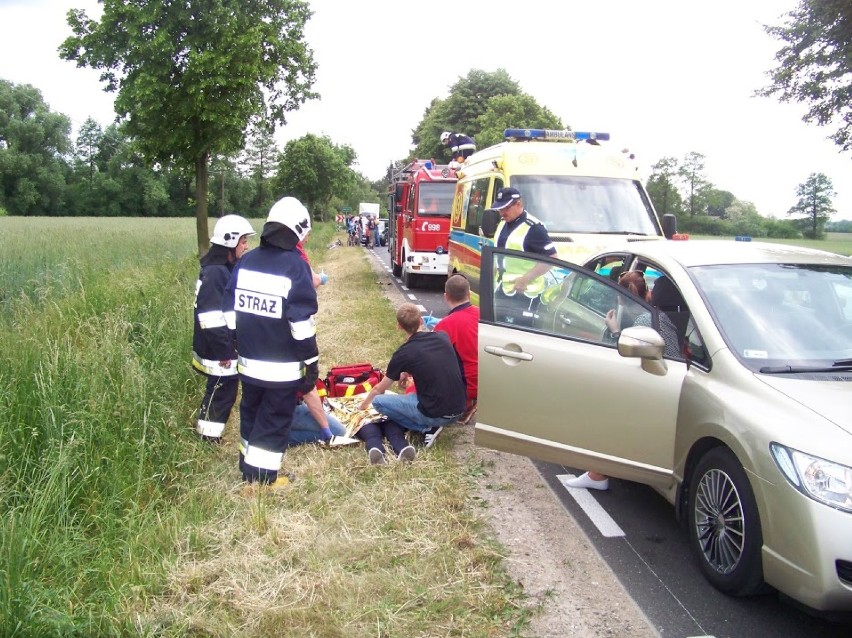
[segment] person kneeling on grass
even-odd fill
[[[365,440],[371,463],[380,464],[384,462],[384,449],[381,436],[387,436],[399,458],[403,460],[414,460],[414,449],[398,448],[402,440],[397,435],[396,428],[424,433],[427,448],[443,427],[456,420],[464,412],[466,404],[465,384],[455,351],[446,333],[425,331],[420,310],[413,303],[403,303],[396,312],[397,325],[407,336],[406,341],[395,351],[387,367],[386,376],[367,395],[358,408],[365,411],[372,404],[376,411],[389,418],[380,427],[359,431],[359,438]],[[385,395],[385,391],[402,378],[405,372],[417,380],[416,393],[401,395]]]

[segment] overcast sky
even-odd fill
[[[490,72],[503,67],[523,90],[574,129],[610,132],[613,146],[632,149],[646,170],[663,156],[679,158],[692,151],[706,155],[706,174],[715,186],[754,203],[762,214],[782,217],[795,202],[795,190],[811,173],[822,172],[832,180],[836,192],[834,220],[852,219],[852,154],[842,155],[827,137],[833,130],[802,123],[803,106],[779,104],[775,99],[752,97],[755,90],[769,83],[766,73],[780,44],[765,34],[762,24],[780,24],[782,15],[796,6],[796,0],[693,0],[526,1],[476,0],[443,3],[403,2],[392,0],[309,0],[314,12],[305,32],[318,64],[316,89],[322,96],[289,115],[288,126],[277,135],[281,144],[309,132],[329,135],[335,143],[351,145],[358,155],[358,170],[373,181],[382,177],[388,164],[412,150],[411,135],[432,99],[447,97],[450,86],[474,68]],[[105,126],[113,120],[112,95],[103,92],[96,72],[59,59],[56,48],[71,33],[64,16],[69,8],[82,8],[95,18],[101,10],[96,0],[0,0],[0,78],[37,87],[52,110],[68,114],[76,130],[89,115]]]

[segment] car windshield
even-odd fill
[[[429,183],[423,182],[421,185],[418,206],[418,214],[422,216],[428,216],[449,217],[451,213],[455,189],[455,182],[443,182]]]
[[[769,373],[840,369],[852,365],[852,267],[792,264],[749,264],[694,267],[690,271],[731,350],[751,369]]]
[[[654,221],[652,210],[638,183],[627,179],[594,177],[523,175],[512,176],[512,185],[522,192],[526,209],[541,221],[551,234],[568,233],[589,233],[630,234],[655,236],[660,234]]]

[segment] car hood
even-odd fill
[[[850,397],[852,393],[851,381],[817,380],[805,380],[800,378],[762,375],[758,375],[761,381],[830,421],[848,433],[852,435],[852,410],[850,410]]]

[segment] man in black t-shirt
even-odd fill
[[[370,392],[359,406],[363,411],[371,405],[380,413],[388,417],[388,421],[375,427],[364,426],[358,435],[365,440],[372,463],[384,463],[384,449],[381,438],[386,435],[399,459],[411,461],[414,457],[414,450],[405,443],[404,429],[435,435],[442,427],[456,420],[464,411],[466,404],[466,389],[456,353],[446,333],[425,331],[420,310],[413,303],[403,303],[398,310],[396,316],[399,327],[409,336],[392,356],[387,368],[386,375]],[[385,391],[402,377],[403,372],[417,379],[417,393],[400,395],[384,395]],[[432,438],[425,440],[429,448]]]

